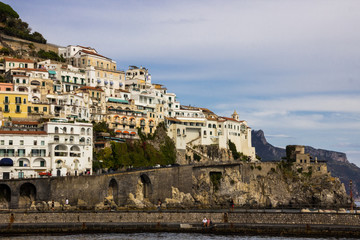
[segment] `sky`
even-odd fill
[[[263,130],[268,141],[274,146],[281,147],[291,144],[307,145],[317,148],[345,152],[350,162],[360,166],[360,6],[359,0],[262,0],[184,0],[180,1],[166,0],[102,0],[60,0],[56,1],[42,0],[5,0],[33,30],[41,33],[50,42],[61,46],[74,45],[91,46],[99,53],[115,60],[120,70],[126,70],[130,64],[149,68],[154,83],[164,84],[170,92],[175,92],[182,105],[205,107],[222,116],[229,116],[236,110],[242,120],[246,120],[253,130]]]

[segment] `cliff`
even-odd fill
[[[328,166],[328,170],[330,171],[332,176],[339,178],[344,185],[349,194],[350,191],[349,183],[351,179],[353,182],[353,191],[354,197],[358,198],[360,191],[360,168],[353,164],[348,161],[345,153],[321,149],[316,149],[310,146],[305,146],[305,152],[310,154],[313,158],[317,157],[319,161],[320,160],[325,160]],[[268,143],[262,130],[252,130],[252,144],[255,148],[257,155],[261,157],[261,161],[265,162],[272,161],[280,161],[282,157],[286,156],[285,149],[276,147]]]

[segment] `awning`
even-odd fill
[[[117,115],[115,115],[114,118],[119,118],[119,116]]]
[[[150,119],[149,122],[153,122],[155,120]]]
[[[135,119],[134,117],[131,117],[129,118],[130,120]]]
[[[129,133],[132,135],[136,135],[136,133],[134,132]]]
[[[123,116],[122,119],[127,118],[126,116]]]
[[[122,131],[120,130],[116,130],[116,133],[122,133]]]
[[[142,121],[146,119],[142,118],[139,120]]]
[[[57,71],[49,70],[48,70],[49,75],[50,74],[54,74],[55,76],[56,72]]]
[[[126,100],[115,98],[108,98],[108,102],[124,103],[128,104],[128,101]]]
[[[127,131],[123,131],[123,134],[129,134],[129,132]]]
[[[9,158],[2,158],[0,161],[0,166],[13,166],[13,160]]]

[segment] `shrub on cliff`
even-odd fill
[[[97,163],[94,166],[94,170],[101,168],[105,168],[120,169],[124,167],[146,167],[158,165],[166,165],[176,163],[176,150],[174,142],[166,135],[166,129],[160,124],[154,134],[145,135],[140,132],[140,140],[131,140],[124,143],[116,142],[111,142],[111,147],[103,149],[95,153],[95,159],[100,159],[104,162],[101,164]],[[101,132],[107,132],[111,131],[105,122],[101,123],[94,124],[94,132],[100,131]]]

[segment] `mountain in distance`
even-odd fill
[[[350,179],[354,183],[352,187],[354,198],[360,199],[360,168],[353,164],[348,161],[345,153],[321,149],[316,149],[310,146],[305,146],[305,153],[309,153],[311,157],[326,161],[328,169],[333,177],[339,178],[344,185],[348,193],[350,193]],[[265,162],[270,161],[279,161],[286,156],[286,150],[283,148],[275,147],[269,143],[268,143],[262,130],[252,130],[252,146],[255,147],[256,154],[261,157],[261,161]]]

